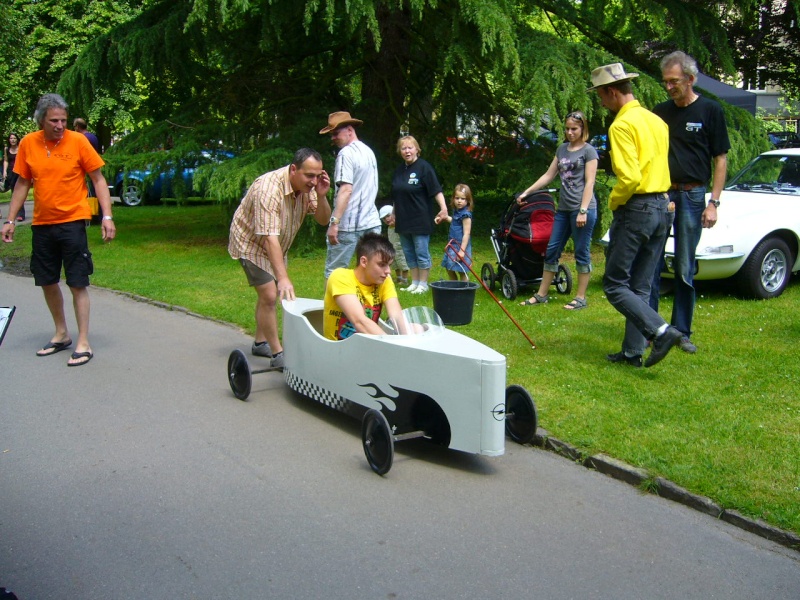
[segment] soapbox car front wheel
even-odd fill
[[[536,432],[538,418],[536,408],[532,398],[524,387],[517,385],[511,385],[506,388],[505,423],[506,432],[512,440],[520,444],[526,444],[532,441]]]
[[[573,283],[572,276],[570,269],[564,265],[559,264],[554,283],[557,290],[560,294],[570,294],[571,292]]]
[[[394,455],[394,439],[388,421],[383,413],[375,409],[369,409],[362,420],[362,442],[365,454],[370,467],[377,475],[385,475],[392,467]]]
[[[247,399],[251,391],[252,377],[250,367],[245,355],[241,350],[237,349],[232,351],[229,357],[227,367],[228,378],[231,389],[235,397],[243,401]]]
[[[481,278],[484,284],[490,291],[494,291],[494,287],[496,282],[496,275],[492,264],[488,263],[483,263],[481,271]]]

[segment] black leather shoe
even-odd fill
[[[625,355],[624,352],[620,352],[613,354],[607,354],[607,360],[613,363],[620,363],[624,362],[631,366],[639,368],[642,367],[643,363],[642,356],[640,355],[631,356],[631,357]]]
[[[645,368],[653,366],[662,360],[667,355],[671,348],[680,342],[683,336],[682,332],[674,327],[670,326],[665,332],[657,337],[653,340],[652,349],[644,363]]]

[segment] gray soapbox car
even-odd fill
[[[393,322],[379,321],[385,335],[355,334],[346,340],[334,341],[323,338],[323,301],[313,299],[283,301],[283,342],[285,354],[284,376],[289,387],[302,395],[361,420],[363,448],[370,466],[377,474],[385,474],[392,466],[395,441],[423,437],[436,444],[468,453],[495,456],[504,454],[505,433],[520,444],[531,441],[537,428],[537,410],[530,395],[522,386],[513,385],[506,388],[506,359],[502,354],[466,336],[446,328],[437,314],[427,306],[404,309],[403,315],[412,333],[399,335]],[[245,353],[235,349],[228,359],[228,377],[233,394],[243,401],[250,395],[251,374],[271,370],[251,371]]]

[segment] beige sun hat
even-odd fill
[[[639,73],[626,73],[621,63],[613,63],[608,65],[602,66],[592,70],[591,77],[592,86],[585,91],[591,91],[596,89],[596,88],[624,81],[630,80],[639,76]]]
[[[346,125],[359,125],[363,124],[363,121],[352,117],[349,112],[338,111],[330,114],[328,118],[328,125],[319,131],[320,134],[327,134],[340,127]]]

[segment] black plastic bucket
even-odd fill
[[[445,281],[429,282],[432,292],[434,309],[445,325],[468,325],[472,320],[476,291],[480,286],[476,283],[469,281]]]

